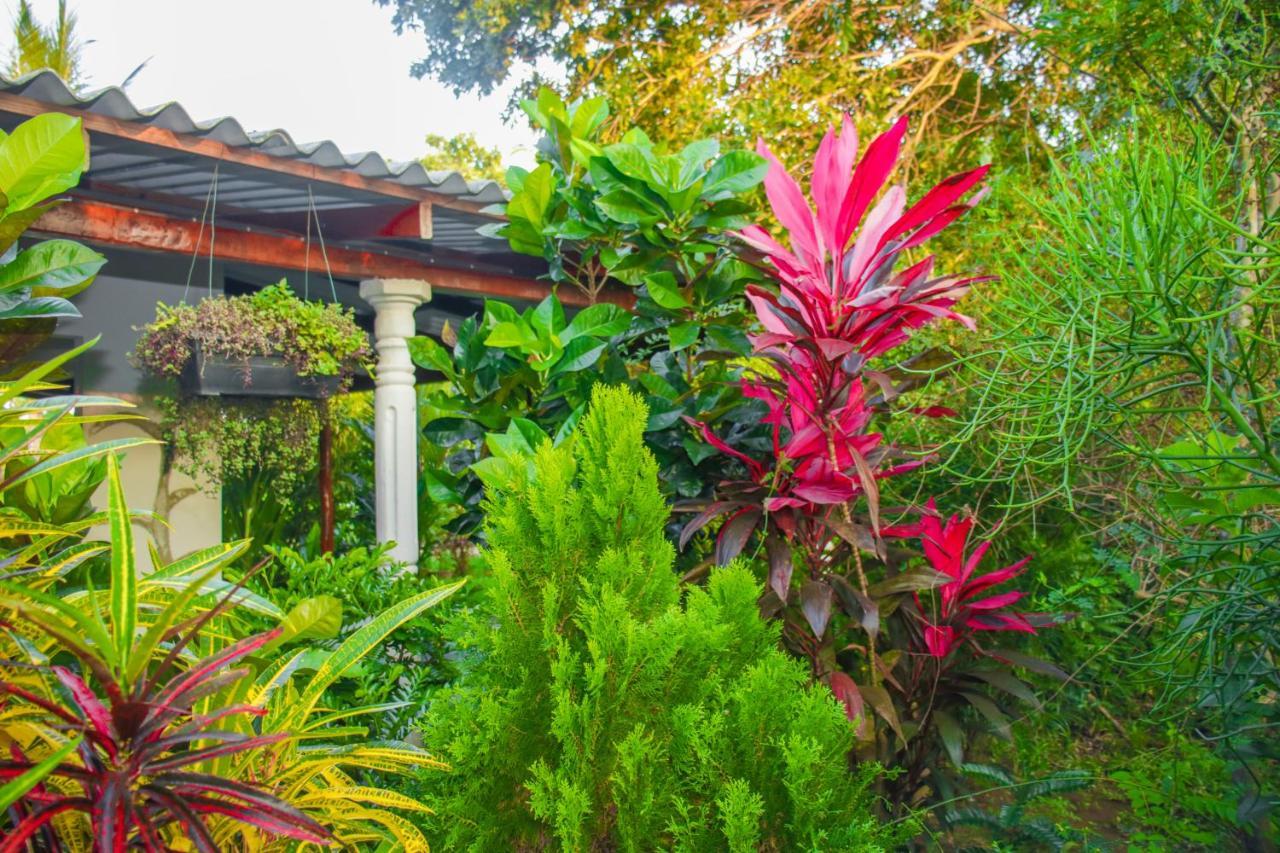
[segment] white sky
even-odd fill
[[[374,150],[393,160],[413,159],[425,152],[424,135],[473,131],[482,144],[500,149],[511,163],[530,164],[535,136],[526,126],[508,127],[501,122],[507,93],[500,91],[487,98],[470,95],[458,100],[439,82],[411,78],[408,67],[425,52],[420,37],[411,32],[396,36],[390,22],[392,9],[376,6],[372,0],[70,0],[71,8],[79,14],[78,33],[87,42],[83,61],[91,89],[118,84],[142,61],[151,60],[126,91],[140,108],[178,100],[197,121],[230,114],[249,130],[286,129],[298,143],[332,138],[345,153]],[[13,43],[9,25],[17,0],[0,0],[7,14],[0,31],[5,63]],[[41,22],[53,20],[58,0],[32,1]]]

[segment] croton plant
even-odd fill
[[[1052,669],[1024,656],[988,649],[979,639],[980,632],[1034,632],[1052,619],[1010,611],[1022,593],[987,591],[1016,577],[1027,561],[979,577],[975,570],[990,542],[964,554],[973,519],[941,519],[933,501],[915,511],[919,521],[883,527],[878,481],[919,468],[927,459],[891,443],[877,426],[925,371],[886,361],[918,329],[939,319],[974,326],[953,307],[983,276],[936,275],[933,255],[918,256],[901,270],[898,263],[976,205],[986,165],[947,178],[910,206],[903,186],[886,186],[898,159],[907,118],[873,140],[860,158],[854,122],[846,116],[841,129],[828,132],[814,157],[810,200],[763,141],[757,150],[770,164],[763,184],[774,215],[790,236],[788,247],[755,224],[737,235],[759,258],[773,286],[749,285],[745,291],[761,328],[752,338],[754,353],[767,365],[741,379],[742,394],[765,404],[773,451],[765,457],[731,445],[703,421],[689,419],[709,444],[740,462],[747,476],[723,481],[682,531],[682,547],[700,529],[717,520],[716,561],[729,562],[758,536],[770,563],[765,608],[784,620],[784,637],[845,704],[850,717],[861,720],[864,738],[906,771],[896,784],[899,803],[919,798],[936,731],[953,759],[960,762],[958,707],[968,704],[1002,730],[1008,725],[988,686],[1027,699],[1031,690],[997,663],[1014,661],[1043,670]],[[885,538],[918,538],[928,565],[905,569],[901,553],[889,554]],[[927,418],[954,414],[941,406],[908,409]],[[894,734],[877,737],[869,718],[873,712]],[[916,356],[916,365],[936,359],[928,352]]]

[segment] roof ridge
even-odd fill
[[[0,92],[8,92],[48,103],[55,107],[69,107],[104,114],[116,120],[160,126],[177,133],[213,138],[227,145],[256,149],[269,156],[300,160],[394,181],[406,186],[427,187],[434,191],[477,202],[500,203],[508,199],[508,192],[499,182],[489,179],[469,180],[459,172],[427,170],[418,160],[394,161],[375,151],[346,153],[331,139],[299,143],[284,129],[248,130],[233,115],[200,121],[195,120],[180,102],[173,100],[151,107],[139,108],[122,86],[110,85],[81,94],[72,90],[58,74],[47,68],[14,77],[0,70]]]

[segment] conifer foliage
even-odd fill
[[[848,775],[854,731],[842,708],[824,687],[810,688],[804,667],[778,650],[777,628],[758,617],[758,581],[738,564],[716,569],[706,589],[691,589],[682,602],[671,546],[662,532],[669,512],[659,492],[656,463],[641,438],[648,414],[641,399],[626,389],[597,387],[590,409],[570,441],[556,448],[545,442],[530,461],[489,493],[487,526],[494,574],[488,608],[461,623],[456,640],[472,656],[463,679],[435,700],[426,730],[427,744],[455,767],[434,802],[448,849],[675,849],[752,851],[760,849],[876,850],[893,843],[873,817],[870,787],[877,769],[869,764]]]

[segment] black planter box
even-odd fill
[[[318,399],[332,397],[340,389],[341,379],[335,376],[303,377],[281,357],[251,357],[247,364],[205,354],[198,343],[179,380],[182,389],[187,393],[200,396],[253,396],[258,397]]]

